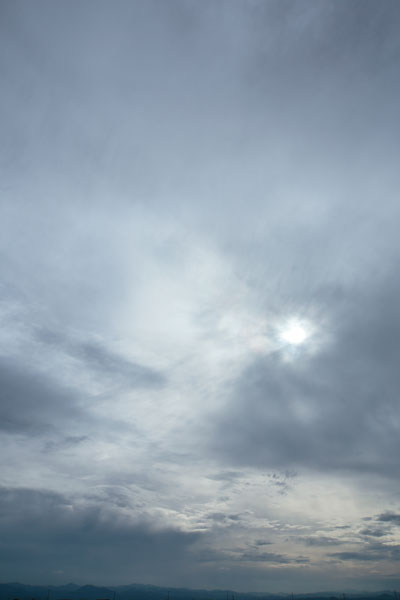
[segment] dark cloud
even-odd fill
[[[360,534],[367,536],[378,537],[382,537],[388,534],[389,533],[387,529],[379,528],[365,528],[360,531]]]
[[[366,561],[397,561],[400,557],[400,545],[392,544],[388,544],[378,541],[372,541],[364,545],[362,551],[338,552],[329,554],[330,557],[345,561],[349,560]]]
[[[30,435],[45,434],[55,430],[67,430],[82,420],[84,413],[80,404],[80,400],[75,391],[67,389],[57,383],[45,374],[32,371],[28,367],[3,360],[0,363],[0,391],[1,395],[0,414],[0,429],[7,433],[20,433]]]
[[[94,579],[109,583],[117,578],[138,578],[151,576],[151,570],[156,570],[161,582],[171,569],[178,569],[190,548],[201,537],[196,533],[185,533],[167,526],[163,529],[153,528],[150,522],[132,522],[128,514],[114,511],[110,505],[95,504],[82,498],[72,498],[48,491],[17,488],[12,489],[2,488],[0,492],[0,537],[1,575],[2,579],[19,577],[22,569],[33,583],[53,579],[55,571],[62,570],[65,578],[81,581]]]
[[[218,523],[219,522],[239,521],[241,518],[241,514],[228,514],[220,512],[212,512],[214,513],[209,513],[205,516],[209,519]]]
[[[263,540],[256,540],[255,543],[256,546],[260,546],[269,545],[271,544],[271,542]]]
[[[82,361],[87,369],[91,369],[98,375],[111,378],[114,383],[121,381],[126,385],[134,387],[160,386],[166,383],[165,376],[160,372],[129,360],[111,351],[99,343],[93,342],[74,342],[62,334],[43,329],[36,333],[38,339],[43,342],[69,355],[76,360]]]
[[[114,378],[118,376],[125,378],[128,384],[138,386],[159,386],[165,383],[165,377],[161,374],[153,369],[129,361],[103,348],[99,345],[87,343],[76,347],[76,355],[93,368],[99,371],[103,371]]]
[[[238,560],[246,562],[263,562],[267,563],[288,564],[293,563],[300,564],[309,563],[309,558],[301,556],[297,557],[291,557],[280,554],[269,552],[253,552],[249,551],[241,554],[238,558]]]
[[[299,538],[308,546],[314,546],[319,547],[340,545],[346,542],[339,539],[333,538],[326,536],[311,536],[309,537]]]
[[[356,552],[336,552],[338,553],[333,553],[328,556],[343,561],[367,561],[386,560],[387,557],[376,553]]]
[[[43,451],[46,452],[52,452],[60,450],[64,450],[70,448],[72,448],[81,444],[90,439],[87,435],[73,435],[72,436],[68,436],[60,439],[56,441],[54,440],[50,440],[45,443]]]
[[[380,521],[386,522],[397,525],[400,525],[400,514],[396,513],[387,512],[380,514],[377,518],[377,520]]]

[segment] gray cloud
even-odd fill
[[[0,365],[1,412],[0,421],[0,427],[3,432],[12,433],[21,433],[31,435],[45,434],[53,430],[67,429],[82,419],[83,413],[77,394],[72,390],[66,389],[42,374],[33,372],[24,366],[14,364],[10,361],[1,360]]]
[[[344,543],[344,541],[339,539],[326,536],[314,536],[308,537],[303,538],[306,545],[309,546],[315,546],[319,547],[340,545]]]
[[[388,557],[375,553],[355,552],[338,552],[330,554],[331,558],[336,558],[342,561],[369,561],[384,560]]]
[[[37,331],[37,337],[40,341],[64,352],[77,360],[82,361],[87,369],[93,369],[97,374],[109,377],[115,382],[120,379],[127,385],[136,387],[159,386],[165,384],[165,376],[160,372],[140,364],[130,361],[123,357],[108,349],[99,343],[93,342],[75,342],[58,333],[53,332],[46,330]]]
[[[85,361],[96,369],[105,371],[108,374],[116,377],[118,373],[125,378],[126,378],[129,384],[139,385],[159,385],[164,383],[164,377],[156,371],[147,367],[137,364],[132,363],[106,350],[100,346],[95,344],[84,344],[78,348],[78,353]]]
[[[379,522],[380,521],[391,523],[395,525],[399,525],[400,523],[400,514],[396,513],[395,513],[388,512],[380,514],[377,518]]]
[[[1,520],[0,518],[1,538],[0,549],[2,578],[17,577],[22,568],[33,582],[41,582],[51,575],[52,571],[61,569],[66,576],[84,582],[88,577],[98,579],[100,571],[103,583],[112,581],[128,570],[133,578],[150,575],[150,568],[156,568],[161,582],[171,568],[177,568],[194,542],[199,538],[199,534],[182,532],[168,527],[161,530],[154,530],[149,522],[130,522],[128,515],[113,511],[111,507],[87,502],[83,499],[67,497],[46,490],[16,489],[2,488],[0,492]]]
[[[387,529],[379,528],[365,528],[360,531],[360,534],[367,536],[378,537],[382,537],[388,534],[388,530]]]
[[[240,555],[239,560],[247,562],[261,562],[272,563],[285,564],[294,563],[299,564],[308,563],[309,559],[306,557],[296,557],[294,558],[287,556],[279,554],[267,552],[252,552],[248,551]]]
[[[366,545],[362,551],[340,552],[333,553],[329,555],[330,557],[345,561],[349,560],[364,561],[372,561],[393,560],[397,561],[400,556],[400,546],[395,544],[386,544],[379,542],[374,542]]]
[[[270,545],[271,543],[271,542],[263,540],[256,540],[255,545],[258,546]]]
[[[213,521],[217,522],[217,523],[222,521],[223,522],[236,521],[240,520],[241,516],[240,514],[228,514],[221,512],[213,512],[215,513],[210,513],[205,516]]]
[[[49,452],[56,451],[62,449],[67,449],[78,445],[88,440],[88,436],[82,435],[78,436],[68,436],[56,441],[52,440],[45,443],[44,450],[45,452]]]

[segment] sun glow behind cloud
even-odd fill
[[[282,328],[280,334],[280,338],[284,341],[292,345],[298,346],[302,344],[309,338],[310,334],[309,328],[307,328],[301,321],[293,320],[286,325]]]

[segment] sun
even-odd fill
[[[297,321],[290,321],[281,331],[280,337],[284,341],[292,345],[296,346],[301,344],[309,337],[309,333],[304,325]]]

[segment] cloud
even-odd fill
[[[338,559],[342,561],[368,561],[385,560],[386,557],[376,553],[354,552],[336,552],[338,553],[333,553],[328,556]]]
[[[388,530],[387,529],[375,528],[365,528],[360,531],[360,534],[367,536],[378,537],[382,537],[388,534]]]
[[[344,543],[344,541],[339,539],[326,536],[312,536],[303,538],[303,540],[307,546],[315,546],[319,547],[340,545]]]
[[[330,557],[345,561],[349,560],[366,561],[380,561],[384,560],[389,561],[397,561],[400,557],[400,545],[389,543],[384,543],[376,541],[365,544],[362,551],[338,552],[337,553],[329,554]]]
[[[49,491],[18,488],[1,488],[0,493],[1,518],[0,523],[1,536],[0,551],[2,568],[1,573],[2,578],[18,578],[22,568],[31,582],[41,582],[52,576],[50,572],[62,569],[66,577],[79,581],[94,579],[109,583],[119,577],[150,577],[151,569],[156,570],[161,582],[171,568],[178,569],[190,548],[199,538],[199,534],[182,532],[168,527],[156,529],[149,522],[132,520],[129,514],[106,505],[96,504],[83,498],[69,497]]]
[[[98,342],[89,341],[81,342],[70,340],[64,336],[58,333],[45,330],[41,330],[36,333],[38,339],[54,348],[66,353],[76,360],[81,361],[86,369],[92,369],[99,376],[105,376],[109,378],[114,382],[121,381],[126,385],[133,387],[156,387],[164,385],[166,381],[164,376],[161,372],[137,363],[117,354]]]
[[[63,438],[56,441],[51,440],[47,442],[44,447],[44,451],[47,452],[58,451],[56,450],[72,448],[90,439],[89,437],[84,435],[77,436],[76,434],[72,436],[68,436]]]
[[[43,435],[55,430],[67,430],[74,427],[75,423],[82,419],[84,412],[80,405],[79,398],[73,390],[67,389],[43,374],[32,371],[27,367],[2,359],[0,363],[0,385],[2,394],[0,428],[4,433],[20,433],[26,435]]]
[[[377,518],[378,521],[386,522],[391,523],[395,525],[400,525],[400,514],[396,513],[387,512],[379,515]]]
[[[292,563],[299,564],[304,564],[310,562],[307,557],[291,557],[279,554],[267,552],[257,552],[245,552],[238,557],[238,560],[246,562],[263,562],[267,563],[288,564]]]

